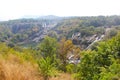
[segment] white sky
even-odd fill
[[[0,0],[0,20],[16,19],[26,15],[38,15],[36,16],[41,15],[39,16],[44,15],[48,15],[65,16],[90,16],[107,15],[120,15],[120,0]]]

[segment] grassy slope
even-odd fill
[[[1,47],[0,48],[0,80],[44,80],[42,76],[38,70],[38,64],[37,66],[36,62],[33,57],[29,54],[30,52],[30,50],[23,50],[23,52],[18,50],[17,51],[13,49],[9,48],[3,44],[0,43],[0,46],[3,46]],[[50,78],[50,80],[72,80],[71,75],[66,73],[61,73],[61,71],[58,75],[58,76]]]

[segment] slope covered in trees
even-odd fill
[[[96,31],[100,29],[95,30],[93,29],[97,27],[99,28],[100,27],[106,27],[119,26],[120,24],[120,16],[98,16],[96,17],[74,17],[67,19],[65,19],[58,23],[57,26],[53,29],[55,30],[59,33],[57,34],[61,33],[59,34],[63,34],[69,37],[73,34],[71,33],[77,32],[81,30],[81,31],[83,34],[84,35],[82,36],[91,34],[98,32],[98,33],[101,31],[97,32],[99,31]],[[87,31],[89,30],[92,32]],[[91,29],[92,26],[92,31]]]
[[[12,48],[3,43],[0,43],[0,53],[0,79],[3,80],[28,80],[53,80],[53,79],[57,80],[61,80],[62,76],[64,76],[63,80],[99,80],[97,79],[104,80],[119,80],[120,78],[120,34],[118,34],[118,35],[112,38],[98,43],[98,46],[95,47],[94,50],[79,50],[81,49],[70,42],[72,41],[63,39],[59,42],[57,42],[55,38],[47,37],[35,48],[34,49],[30,48],[26,49],[16,46]],[[76,63],[76,60],[80,62]],[[14,72],[13,70],[14,68]]]
[[[0,22],[0,76],[0,80],[119,80],[120,78],[120,32],[119,34],[120,28],[120,17],[118,16],[109,16],[105,17],[103,16],[99,16],[97,17],[74,17],[55,19],[27,19],[15,20],[4,22]],[[26,44],[33,45],[25,48]],[[23,46],[20,45],[22,44]]]
[[[55,26],[53,25],[57,25],[56,24],[58,20],[59,19],[52,20],[54,19],[47,19],[49,20],[43,19],[19,19],[17,20],[9,20],[11,21],[0,22],[0,35],[1,39],[0,41],[9,43],[12,44],[10,43],[15,44],[15,43],[20,44],[28,44],[33,42],[37,42],[42,39],[46,34],[47,36],[47,30],[50,30],[48,29]]]
[[[9,44],[16,44],[25,46],[26,45],[35,45],[40,41],[47,35],[58,39],[59,41],[62,37],[66,37],[68,39],[73,39],[73,43],[77,45],[82,45],[84,49],[85,48],[89,45],[86,46],[86,44],[89,44],[87,39],[94,36],[94,35],[98,36],[105,35],[106,28],[113,28],[114,26],[114,31],[109,32],[111,33],[106,35],[108,36],[115,35],[118,29],[119,31],[120,27],[119,29],[120,21],[120,16],[98,16],[96,17],[61,17],[56,17],[51,19],[51,16],[50,18],[42,17],[44,18],[32,19],[23,19],[13,20],[2,22],[0,22],[0,41],[3,42],[7,42]],[[77,39],[76,35],[79,35],[80,40]],[[115,32],[113,33],[110,32]]]

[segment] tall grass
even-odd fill
[[[44,59],[40,59],[40,61],[38,65],[37,61],[32,54],[33,53],[29,50],[24,50],[26,49],[21,50],[17,49],[13,49],[8,47],[4,44],[1,44],[0,42],[0,80],[44,80],[46,75],[47,74],[47,76],[48,76],[50,80],[71,80],[69,75],[62,73],[58,76],[56,76],[56,72],[56,68],[54,68],[53,64],[51,65],[49,58],[45,60]],[[47,73],[45,72],[47,71]],[[55,76],[53,76],[54,74]]]
[[[21,63],[19,59],[20,58],[16,58],[18,57],[14,55],[10,55],[9,58],[8,60],[7,58],[7,60],[1,57],[0,58],[0,80],[44,80],[42,75],[40,74],[39,73],[37,69],[36,65],[32,66],[34,65],[28,62]],[[73,80],[73,77],[72,79],[71,74],[63,73],[59,72],[61,73],[57,75],[59,76],[53,77],[51,77],[50,80]]]
[[[18,57],[14,55],[11,55],[7,57],[9,58],[7,59],[2,58],[4,59],[1,58],[0,61],[0,80],[42,80],[42,77],[39,75],[38,74],[37,68],[28,62],[25,62],[21,64],[19,58]]]

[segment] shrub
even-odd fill
[[[56,64],[52,63],[51,62],[52,59],[49,57],[45,58],[42,58],[39,60],[38,61],[39,70],[42,75],[44,78],[44,80],[49,80],[49,77],[54,76],[57,74],[56,71],[55,65]]]
[[[77,65],[73,64],[68,64],[66,67],[67,72],[72,73],[76,72],[75,71],[75,66]]]

